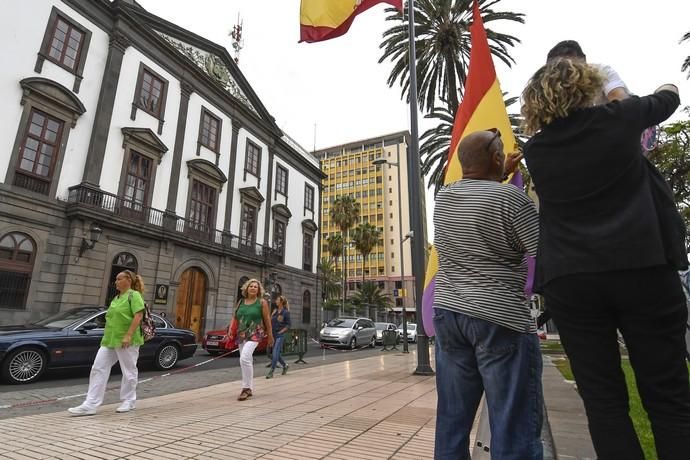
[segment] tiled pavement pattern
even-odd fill
[[[411,460],[432,458],[436,399],[434,377],[411,376],[417,357],[410,355],[392,354],[292,371],[285,376],[277,375],[271,380],[264,379],[262,367],[256,366],[255,397],[243,402],[236,401],[241,382],[231,382],[173,394],[140,400],[135,411],[124,414],[115,414],[116,405],[102,406],[96,416],[72,417],[66,411],[5,419],[0,422],[0,458],[5,459],[229,459],[392,459]]]

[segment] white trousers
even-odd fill
[[[240,359],[240,364],[242,375],[242,387],[243,389],[247,388],[253,391],[253,353],[258,345],[258,343],[254,341],[245,341],[239,345]]]
[[[137,362],[139,353],[139,346],[130,346],[127,348],[109,348],[101,346],[98,351],[91,369],[88,392],[83,406],[92,409],[96,409],[102,404],[110,374],[111,369],[116,362],[119,362],[122,374],[120,390],[120,398],[123,403],[126,402],[132,404],[136,401],[136,389],[138,378]]]

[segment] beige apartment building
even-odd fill
[[[356,290],[362,278],[376,282],[390,295],[399,294],[395,298],[395,308],[387,316],[381,311],[375,320],[401,321],[402,305],[406,308],[410,319],[414,314],[414,278],[412,274],[410,240],[404,241],[402,253],[400,243],[410,231],[409,212],[411,206],[420,206],[424,213],[425,207],[424,194],[420,203],[409,203],[407,152],[410,135],[407,130],[386,135],[357,141],[316,151],[321,169],[327,177],[322,180],[321,249],[321,257],[329,258],[326,237],[340,231],[329,215],[331,205],[339,195],[352,195],[360,205],[360,223],[367,222],[378,227],[382,235],[379,245],[374,248],[365,264],[362,255],[353,247],[346,243],[348,292]],[[342,269],[342,260],[338,259],[338,266]],[[402,229],[400,225],[400,213],[402,218]],[[385,160],[386,164],[376,164]]]

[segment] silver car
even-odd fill
[[[359,346],[367,346],[374,347],[376,338],[376,329],[373,321],[369,318],[341,317],[330,320],[320,332],[319,336],[321,345],[347,346],[351,349],[355,349]]]

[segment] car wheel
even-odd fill
[[[47,366],[47,360],[46,355],[42,350],[32,347],[27,347],[12,351],[5,360],[2,372],[4,378],[8,383],[17,384],[29,383],[39,378],[43,373]]]
[[[170,369],[175,366],[179,358],[179,350],[178,346],[172,343],[167,343],[160,347],[157,351],[155,355],[154,362],[155,367],[160,370],[166,370]]]
[[[355,337],[352,337],[349,344],[349,348],[352,350],[356,349],[357,345],[357,342]]]

